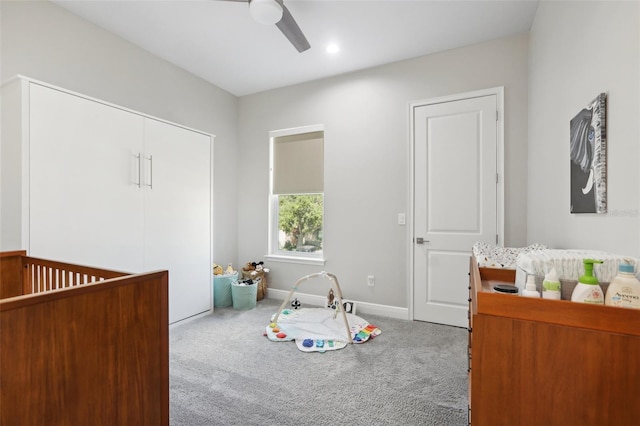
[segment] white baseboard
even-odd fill
[[[350,299],[343,300],[355,303],[356,309],[356,315],[365,314],[369,314],[382,316],[399,319],[408,320],[409,316],[408,308],[403,308],[399,307],[362,302]],[[296,292],[293,297],[298,299],[301,303],[319,306],[325,306],[327,299],[325,296],[314,295]],[[283,290],[268,288],[266,297],[270,299],[281,300],[285,300],[288,296],[291,290]]]

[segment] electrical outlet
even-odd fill
[[[367,280],[367,285],[371,287],[375,285],[375,276],[373,275],[368,275]]]

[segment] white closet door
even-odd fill
[[[30,167],[29,178],[30,204],[29,255],[131,272],[142,271],[142,195],[138,185],[139,164],[136,156],[142,151],[143,117],[97,102],[32,83],[30,87]]]
[[[145,119],[145,198],[144,265],[146,270],[169,269],[169,318],[172,323],[210,310],[212,281],[211,244],[211,155],[212,145],[210,136],[151,119]]]

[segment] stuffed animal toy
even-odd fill
[[[270,270],[264,267],[264,262],[260,261],[261,262],[247,262],[242,268],[242,276],[243,278],[252,280],[254,283],[258,284],[257,296],[257,300],[261,300],[265,297],[266,293],[267,285],[267,279],[266,275]]]
[[[221,275],[223,274],[223,270],[222,266],[218,265],[219,264],[214,264],[213,269],[214,276],[215,275]]]
[[[244,271],[263,271],[264,269],[264,263],[265,262],[262,261],[258,262],[248,262],[243,268]]]
[[[269,271],[270,270],[264,267],[264,263],[265,262],[261,261],[259,262],[247,262],[243,268],[242,269],[243,271],[248,273],[252,276],[256,276],[258,273],[263,272],[268,273]]]

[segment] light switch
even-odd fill
[[[399,213],[398,216],[398,225],[405,225],[406,223],[406,217],[405,213]]]

